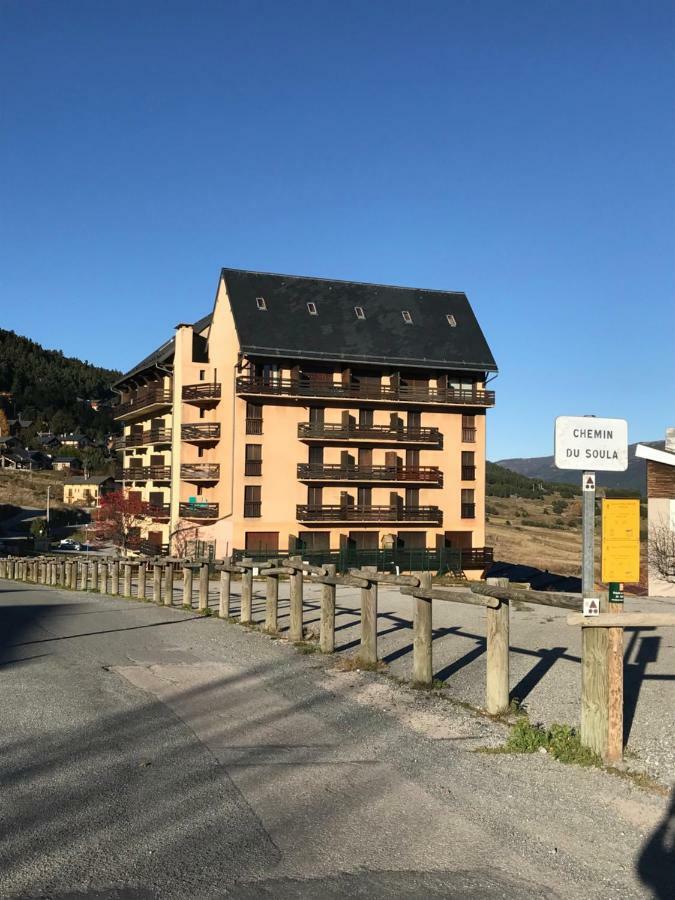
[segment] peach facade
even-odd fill
[[[237,551],[334,550],[349,546],[363,549],[456,547],[474,551],[477,569],[482,569],[484,542],[486,409],[494,399],[476,375],[453,392],[443,372],[423,372],[424,386],[401,398],[393,391],[396,375],[390,364],[369,366],[369,389],[343,388],[352,384],[350,367],[338,361],[321,361],[320,376],[310,374],[318,366],[292,357],[273,360],[242,351],[225,278],[221,278],[212,315],[205,326],[177,325],[170,360],[153,362],[119,381],[118,418],[124,422],[124,437],[118,443],[125,489],[137,492],[152,508],[137,537],[173,552],[189,552],[197,543],[209,545],[218,558]]]

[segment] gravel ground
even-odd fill
[[[502,742],[506,728],[434,693],[414,691],[376,674],[340,670],[333,657],[299,654],[291,645],[213,618],[122,600],[0,582],[0,638],[2,801],[0,808],[0,896],[9,898],[356,897],[510,897],[672,897],[674,801],[601,771],[562,765],[546,756],[485,755],[474,751]],[[397,627],[380,645],[385,656],[403,648],[406,629]],[[381,631],[393,627],[399,613],[395,609],[382,619]],[[339,597],[345,609],[337,621],[348,624],[353,606]],[[350,627],[338,631],[343,647],[352,643]],[[407,671],[409,653],[390,661]],[[465,652],[457,645],[450,662],[436,661],[446,667]],[[464,633],[474,625],[456,622]],[[307,620],[316,619],[309,603]]]

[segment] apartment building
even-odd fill
[[[117,416],[124,424],[124,437],[118,442],[124,486],[149,504],[148,520],[139,528],[138,539],[176,551],[192,540],[210,542],[219,558],[239,550],[313,550],[462,547],[466,566],[481,571],[489,556],[484,543],[486,409],[494,405],[494,392],[485,386],[497,366],[466,296],[461,293],[222,269],[212,314],[191,324],[178,324],[173,337],[116,382]]]

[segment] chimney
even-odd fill
[[[665,446],[665,450],[675,454],[675,427],[669,427],[666,429]]]

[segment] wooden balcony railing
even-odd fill
[[[126,481],[145,481],[149,480],[160,481],[170,481],[171,477],[171,470],[170,466],[130,466],[129,468],[116,469],[116,478]]]
[[[461,476],[462,480],[468,481],[472,481],[476,479],[476,466],[468,465],[463,465],[461,468]]]
[[[254,418],[246,417],[246,434],[257,435],[261,435],[263,432],[263,422],[262,418]]]
[[[414,482],[441,485],[443,480],[443,475],[440,469],[434,466],[388,466],[384,465],[368,466],[344,466],[340,464],[306,464],[302,463],[297,465],[297,476],[299,480],[306,481],[337,482]]]
[[[193,482],[198,482],[207,481],[214,482],[219,480],[220,474],[220,465],[211,463],[180,464],[180,476],[182,480]]]
[[[182,400],[188,402],[207,402],[216,401],[221,398],[221,384],[216,382],[206,383],[202,382],[197,384],[183,386],[182,391]]]
[[[262,460],[245,460],[245,475],[255,477],[262,475]]]
[[[185,424],[181,426],[181,439],[185,441],[197,442],[206,441],[214,441],[219,439],[221,428],[220,423],[206,423]]]
[[[439,525],[442,524],[442,512],[437,506],[418,506],[412,507],[401,504],[396,506],[370,506],[324,505],[320,506],[300,505],[296,506],[296,517],[299,522],[354,522],[371,523],[410,522],[427,522]]]
[[[339,423],[309,423],[298,424],[298,437],[303,440],[330,441],[345,443],[352,441],[361,441],[375,444],[388,443],[400,443],[442,446],[443,436],[436,427],[418,427],[382,425],[361,425],[357,423],[346,425]]]
[[[461,517],[464,518],[471,519],[475,518],[475,503],[461,503]]]
[[[219,510],[219,503],[198,502],[194,504],[182,501],[179,505],[179,515],[184,518],[193,519],[214,519],[218,518]]]
[[[151,518],[157,520],[168,519],[170,516],[170,504],[164,504],[158,505],[156,504],[149,504],[147,508],[147,515]]]
[[[402,402],[418,404],[451,405],[484,407],[493,406],[495,401],[494,391],[488,391],[481,389],[445,389],[400,385],[380,385],[355,381],[348,384],[302,379],[269,379],[247,376],[239,376],[236,381],[237,392],[245,395],[268,396],[311,397],[340,400],[350,399],[363,401]]]
[[[116,419],[135,416],[140,413],[158,409],[172,404],[172,391],[161,386],[153,386],[138,389],[125,394],[121,400],[113,406],[113,412]]]
[[[261,510],[262,506],[262,501],[245,501],[244,506],[244,517],[251,518],[259,518],[262,514]]]
[[[147,445],[162,444],[171,444],[172,433],[171,429],[161,428],[163,429],[153,429],[141,432],[134,432],[116,440],[115,445],[115,449],[122,449]]]
[[[475,443],[476,439],[476,427],[462,427],[462,441],[466,443]]]

